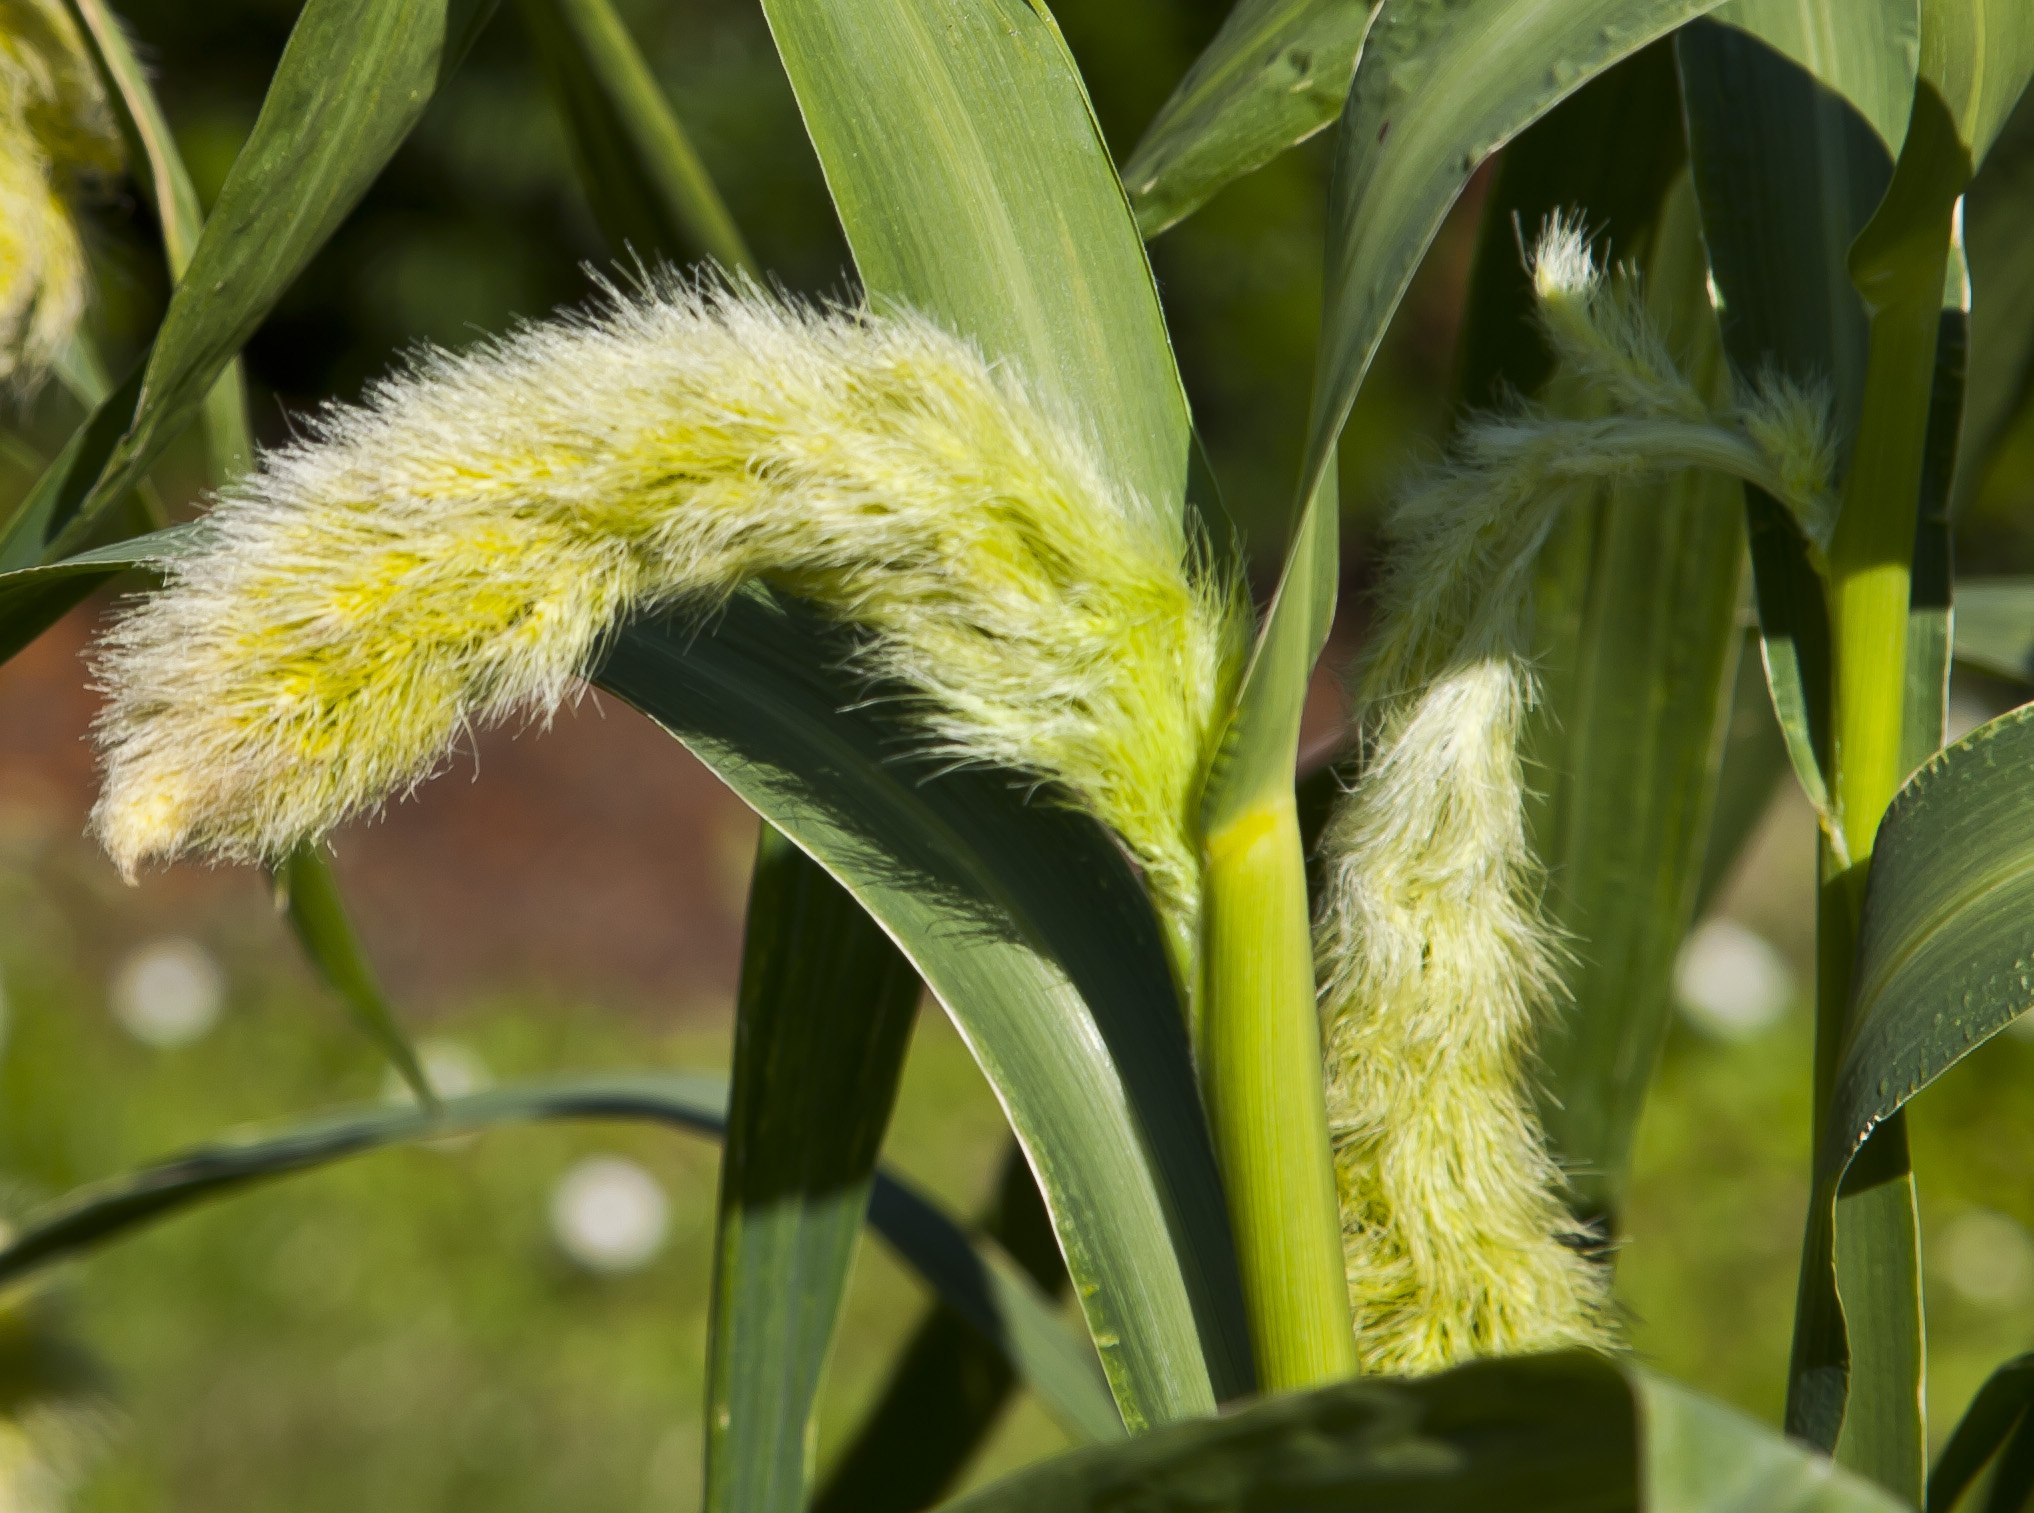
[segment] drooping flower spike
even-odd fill
[[[1524,405],[1469,423],[1451,460],[1420,479],[1396,507],[1380,612],[1359,688],[1362,768],[1324,837],[1327,882],[1315,929],[1346,1262],[1362,1364],[1370,1371],[1427,1372],[1475,1357],[1611,1341],[1606,1269],[1589,1256],[1561,1198],[1561,1178],[1534,1110],[1530,1059],[1536,1027],[1557,997],[1558,953],[1540,905],[1541,878],[1529,846],[1519,736],[1534,695],[1527,655],[1533,563],[1561,512],[1608,481],[1708,466],[1754,482],[1785,503],[1816,550],[1830,529],[1828,424],[1819,398],[1769,380],[1718,408],[1679,372],[1627,284],[1604,278],[1575,228],[1552,225],[1531,260],[1542,328],[1557,357],[1559,378],[1609,405],[1608,416],[1576,420]]]
[[[765,580],[866,630],[865,672],[916,691],[930,742],[957,757],[1040,775],[1121,837],[1169,919],[1191,921],[1198,899],[1197,792],[1239,646],[1241,601],[1209,571],[1175,512],[1122,496],[1105,481],[1079,431],[967,344],[919,317],[808,310],[751,291],[699,290],[670,279],[639,295],[610,294],[595,314],[531,326],[465,355],[429,354],[373,388],[362,408],[334,407],[217,502],[203,550],[165,563],[166,582],[108,633],[98,670],[111,699],[99,730],[107,774],[96,827],[123,871],[186,851],[268,860],[428,777],[468,728],[556,708],[627,615],[680,602],[705,615],[750,579]]]
[[[0,381],[39,376],[68,341],[84,311],[87,283],[86,260],[72,201],[82,184],[119,169],[122,147],[97,74],[71,16],[59,0],[0,0]]]

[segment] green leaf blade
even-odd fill
[[[1195,61],[1133,150],[1122,175],[1143,234],[1152,238],[1185,218],[1223,187],[1332,123],[1343,108],[1356,58],[1378,6],[1370,0],[1239,0],[1210,44]]]
[[[892,936],[948,1010],[997,1093],[1037,1172],[1109,1378],[1132,1428],[1206,1412],[1249,1380],[1226,1213],[1155,917],[1123,858],[1092,821],[1024,802],[1015,779],[999,773],[933,771],[911,755],[918,737],[842,672],[847,644],[811,618],[751,594],[732,601],[708,636],[685,620],[643,621],[620,637],[598,681],[656,719],[839,880]]]
[[[814,1409],[914,1020],[919,984],[908,963],[850,895],[782,835],[765,827],[751,886],[736,1023],[728,1134],[721,1168],[708,1365],[705,1506],[709,1509],[798,1511],[807,1503]]]
[[[909,305],[978,342],[991,357],[1011,359],[1044,399],[1089,433],[1102,465],[1129,497],[1162,514],[1182,511],[1189,452],[1187,407],[1143,247],[1076,70],[1048,13],[1026,0],[766,0],[765,9],[870,299]]]

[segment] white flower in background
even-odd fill
[[[2034,1237],[2017,1219],[1993,1210],[1972,1207],[1959,1214],[1945,1224],[1939,1236],[1937,1260],[1941,1276],[1963,1300],[1980,1306],[2013,1307],[2034,1300]]]
[[[648,1264],[661,1251],[669,1230],[669,1202],[661,1186],[652,1175],[636,1162],[616,1156],[597,1156],[580,1160],[565,1173],[552,1193],[551,1210],[552,1232],[561,1249],[573,1260],[590,1271],[615,1275],[637,1270]]]
[[[223,973],[211,954],[200,943],[185,937],[166,937],[141,946],[125,959],[113,977],[109,1002],[114,1019],[137,1040],[159,1049],[186,1045],[204,1036],[216,1025],[224,1006],[226,985]]]
[[[1770,1029],[1783,1017],[1796,992],[1793,974],[1781,953],[1760,935],[1735,920],[1717,919],[1700,924],[1685,940],[1675,965],[1674,990],[1683,1016],[1703,1033],[1728,1042],[1748,1039]]]

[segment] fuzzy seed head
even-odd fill
[[[0,380],[36,378],[68,341],[84,309],[87,285],[85,253],[71,202],[83,186],[119,168],[121,143],[96,72],[71,16],[59,0],[0,0]]]
[[[107,636],[98,671],[111,699],[99,730],[107,774],[96,826],[122,870],[193,849],[226,858],[269,859],[426,778],[469,728],[554,711],[625,616],[681,603],[705,616],[746,582],[760,580],[818,605],[868,633],[862,671],[913,690],[933,748],[1040,775],[1122,838],[1165,911],[1190,918],[1199,894],[1193,822],[1201,773],[1240,646],[1238,595],[1208,572],[1176,514],[1121,495],[1099,471],[1080,432],[971,347],[920,318],[806,310],[752,292],[700,291],[670,279],[635,297],[611,293],[594,315],[532,326],[466,355],[429,354],[372,389],[363,407],[325,410],[305,439],[271,454],[211,512],[204,549],[165,563],[165,588],[128,613]]]

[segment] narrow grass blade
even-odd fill
[[[327,985],[338,995],[358,1029],[377,1048],[424,1108],[435,1108],[438,1101],[409,1038],[397,1018],[352,927],[327,858],[319,845],[310,842],[295,849],[275,873],[277,900],[308,960]]]
[[[793,608],[752,593],[733,600],[708,635],[682,619],[642,621],[620,637],[598,681],[653,716],[844,885],[898,943],[956,1022],[1001,1100],[1036,1170],[1125,1419],[1133,1428],[1206,1411],[1248,1378],[1227,1220],[1157,923],[1137,881],[1109,839],[1089,820],[1025,799],[1021,779],[983,770],[944,772],[926,757],[893,700],[875,698],[844,668],[851,648],[841,634]]]
[[[444,1101],[438,1112],[384,1105],[339,1112],[282,1129],[204,1146],[162,1163],[73,1193],[24,1225],[0,1251],[0,1284],[14,1283],[200,1205],[277,1179],[390,1147],[538,1121],[635,1120],[718,1139],[724,1131],[727,1082],[712,1072],[570,1078],[508,1086]],[[1048,1299],[993,1247],[978,1248],[938,1207],[898,1178],[878,1172],[868,1221],[892,1249],[961,1315],[1006,1348],[1020,1376],[1069,1423],[1098,1423],[1107,1401],[1087,1345],[1060,1325]]]
[[[522,14],[537,57],[566,123],[582,184],[612,252],[677,259],[688,252],[702,253],[730,271],[757,272],[744,239],[670,103],[610,0],[522,0]]]
[[[885,1389],[829,1472],[814,1500],[812,1513],[916,1513],[942,1499],[998,1422],[1017,1380],[1006,1355],[944,1300],[926,1314],[899,1355]],[[1021,1149],[1013,1145],[1004,1159],[993,1200],[975,1228],[982,1239],[995,1242],[1049,1297],[1064,1292],[1067,1279],[1049,1217]],[[1113,1434],[1062,1424],[1083,1438],[1111,1438]],[[1104,1393],[1106,1416],[1094,1428],[1121,1421]]]
[[[1078,1442],[1108,1442],[1126,1437],[1122,1419],[1095,1362],[1094,1348],[1061,1325],[1037,1282],[993,1240],[970,1239],[917,1192],[898,1182],[878,1182],[870,1193],[869,1224],[902,1252],[906,1236],[911,1246],[906,1257],[957,1315],[970,1322],[981,1339],[993,1342],[1069,1434]]]
[[[1185,218],[1222,188],[1329,125],[1343,109],[1358,52],[1378,6],[1377,0],[1238,0],[1215,37],[1196,60],[1146,130],[1121,173],[1143,235],[1152,238]]]
[[[1981,1472],[2028,1421],[2030,1408],[2034,1408],[2034,1354],[2019,1355],[1996,1369],[1979,1390],[1943,1448],[1928,1479],[1925,1513],[1951,1513]]]
[[[1030,0],[767,0],[764,7],[870,299],[911,305],[979,342],[991,356],[1010,358],[1096,440],[1098,456],[1127,494],[1157,511],[1182,510],[1189,449],[1187,409],[1143,246],[1077,72],[1046,9]]]
[[[89,42],[120,120],[131,162],[146,185],[156,214],[172,281],[182,280],[196,247],[203,220],[202,208],[156,97],[120,23],[104,0],[65,0]],[[245,471],[251,456],[244,381],[238,359],[227,364],[204,401],[203,422],[215,478],[230,478]]]
[[[1672,1513],[1890,1513],[1902,1505],[1738,1413],[1643,1372],[1579,1353],[1485,1361],[1414,1381],[1370,1379],[1255,1405],[1219,1421],[1168,1427],[1130,1442],[1060,1457],[947,1507],[951,1513],[1087,1513],[1134,1506],[1142,1513],[1184,1513],[1204,1509],[1362,1508],[1367,1513],[1433,1513],[1437,1510],[1532,1509],[1539,1513],[1609,1513],[1641,1507]]]
[[[100,516],[141,477],[171,438],[193,418],[221,374],[291,282],[342,221],[387,162],[493,9],[494,0],[306,0],[252,130],[230,171],[153,342],[138,391],[119,391],[88,425],[120,430],[99,474],[71,477],[42,523],[47,557],[66,555],[89,540]]]
[[[710,1510],[801,1510],[807,1501],[814,1428],[812,1414],[915,1017],[920,985],[908,963],[848,893],[781,834],[765,826],[751,885],[735,1033],[728,1135],[721,1167],[707,1382],[705,1507]]]
[[[200,539],[188,524],[144,535],[131,535],[121,541],[42,566],[24,567],[0,573],[0,663],[14,655],[57,619],[101,585],[142,565],[149,557],[194,549]]]

